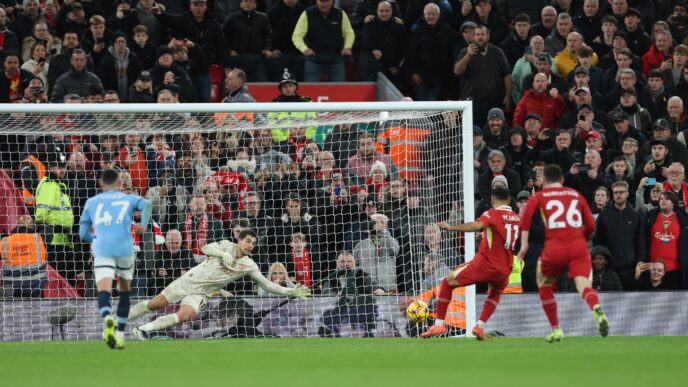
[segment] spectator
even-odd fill
[[[141,11],[132,9],[132,5],[130,0],[115,0],[116,9],[114,13],[109,15],[106,20],[106,26],[111,31],[121,31],[126,37],[131,38],[133,35],[133,30],[136,26],[141,24],[138,16]]]
[[[54,37],[50,34],[50,30],[47,22],[43,19],[38,19],[31,24],[31,35],[23,38],[21,47],[22,61],[26,62],[33,58],[33,48],[35,44],[40,43],[42,44],[45,50],[44,55],[46,62],[50,62],[53,57],[60,53],[62,46],[61,41],[58,37]],[[34,3],[36,0],[31,0],[29,4]]]
[[[155,100],[153,96],[153,85],[151,77],[150,72],[146,70],[139,72],[139,73],[131,86],[129,86],[129,90],[128,101],[131,103],[155,103]]]
[[[664,174],[667,176],[667,180],[664,184],[664,191],[669,191],[674,193],[677,197],[678,201],[678,205],[674,208],[675,210],[679,209],[685,210],[688,205],[688,184],[685,180],[685,168],[681,163],[673,162],[669,166]]]
[[[310,252],[307,246],[306,236],[301,233],[294,233],[291,237],[290,248],[290,259],[287,260],[287,271],[291,274],[290,277],[295,283],[300,283],[310,289],[314,277]]]
[[[637,168],[636,178],[648,177],[656,179],[656,182],[661,183],[665,182],[667,179],[665,171],[670,167],[672,160],[669,156],[669,152],[666,142],[659,140],[653,140],[649,143],[650,155],[650,160],[641,167]]]
[[[48,73],[48,82],[47,86],[49,90],[53,89],[55,83],[59,77],[70,70],[71,64],[72,53],[74,50],[79,48],[79,44],[78,35],[73,32],[68,32],[64,34],[62,42],[62,48],[60,53],[52,57]],[[90,71],[94,71],[94,67],[91,58],[87,56],[87,61],[86,68]]]
[[[482,129],[474,125],[473,130],[473,143],[474,165],[474,182],[477,186],[478,177],[484,172],[488,170],[488,166],[487,159],[489,154],[491,150],[487,145],[483,139],[484,138]]]
[[[73,254],[72,229],[74,225],[74,214],[66,182],[67,173],[66,164],[67,159],[62,145],[50,145],[47,150],[48,168],[46,176],[41,180],[36,189],[36,212],[35,217],[38,228],[45,237],[48,263],[72,284],[76,284],[78,272],[83,276],[83,262],[78,262]]]
[[[534,36],[540,36],[544,38],[548,37],[550,35],[557,24],[557,11],[554,7],[550,6],[544,6],[540,12],[540,22],[533,25],[531,29],[531,34]]]
[[[645,31],[642,24],[642,14],[637,9],[629,8],[624,17],[625,30],[629,38],[629,48],[634,55],[641,56],[645,54],[650,48],[651,41],[649,36]]]
[[[303,201],[297,192],[291,192],[284,201],[284,209],[280,218],[275,220],[275,224],[271,242],[270,244],[277,256],[279,261],[288,263],[290,255],[289,248],[290,244],[289,241],[293,234],[300,233],[304,235],[306,239],[306,243],[312,247],[310,253],[316,261],[318,260],[320,232],[320,227],[317,217],[311,214]]]
[[[269,268],[267,278],[272,282],[279,285],[287,288],[291,288],[295,287],[295,283],[291,281],[288,275],[286,267],[282,263],[276,262],[271,264]],[[267,297],[272,294],[268,292],[259,286],[257,294],[260,297]]]
[[[648,243],[647,258],[652,264],[662,260],[665,266],[665,274],[662,281],[667,283],[668,289],[675,290],[684,289],[688,278],[686,274],[688,270],[688,234],[686,230],[688,226],[688,216],[679,206],[678,196],[673,192],[664,192],[660,193],[659,208],[650,210],[645,220],[645,233]]]
[[[605,95],[605,105],[609,111],[617,104],[622,91],[631,87],[643,88],[643,77],[641,73],[630,67],[632,64],[632,53],[627,49],[621,49],[616,56],[616,65],[607,69],[605,76],[605,90],[607,91]]]
[[[648,183],[649,177],[643,177],[639,182],[636,192],[636,198],[635,207],[644,219],[646,218],[649,211],[658,207],[660,195],[664,190],[662,184],[657,184],[657,183],[650,185]],[[650,191],[649,200],[645,201],[645,192],[648,187]]]
[[[346,57],[350,56],[355,36],[346,13],[334,6],[334,0],[316,0],[316,5],[308,8],[302,13],[294,29],[292,40],[295,47],[305,55],[304,78],[305,82],[319,82],[325,72],[327,73],[331,82],[345,82],[344,64]]]
[[[494,179],[502,175],[505,181],[506,179],[506,188],[508,188],[513,198],[521,191],[521,180],[519,174],[515,171],[506,167],[506,157],[500,150],[494,150],[489,153],[488,160],[489,170],[480,175],[478,179],[478,187],[477,191],[481,198],[490,198],[491,189],[494,184]]]
[[[654,291],[677,290],[669,282],[665,280],[666,268],[664,261],[659,260],[652,263],[638,262],[635,271],[635,290],[644,291]]]
[[[346,123],[344,124],[335,125],[333,130],[327,135],[324,141],[324,150],[330,151],[334,155],[337,167],[342,168],[346,168],[349,159],[357,153],[359,144],[358,139],[362,132],[359,131],[355,125]]]
[[[352,186],[359,186],[364,184],[366,179],[372,171],[373,164],[378,161],[382,162],[388,172],[392,178],[397,178],[397,172],[389,155],[384,153],[376,152],[375,144],[373,136],[365,132],[359,135],[358,140],[359,147],[357,153],[349,158],[347,168],[347,172]]]
[[[267,263],[267,249],[270,244],[269,239],[273,238],[274,219],[267,212],[263,207],[263,199],[259,193],[255,192],[247,192],[244,197],[244,210],[239,212],[238,218],[248,220],[250,228],[256,232],[258,236],[256,247],[258,254],[254,254],[259,257],[258,261]],[[271,202],[267,205],[273,205]]]
[[[227,73],[225,82],[227,94],[223,101],[225,103],[247,103],[256,102],[252,95],[249,92],[248,88],[245,84],[247,80],[246,74],[243,70],[236,68]]]
[[[573,24],[580,32],[585,42],[592,43],[595,38],[600,34],[602,23],[602,18],[599,14],[599,0],[585,0],[583,4],[583,13],[573,17],[572,20]]]
[[[646,252],[645,240],[643,233],[642,219],[639,213],[628,204],[629,187],[626,182],[621,181],[611,184],[614,204],[602,210],[596,222],[597,226],[593,245],[605,246],[615,259],[613,269],[618,273],[624,288],[628,290],[633,289],[633,273],[636,262],[645,260]]]
[[[3,62],[4,66],[4,71],[0,79],[0,103],[12,103],[20,101],[23,97],[25,89],[29,86],[29,82],[34,76],[32,73],[19,67],[19,53],[5,50]]]
[[[125,102],[129,102],[129,89],[135,82],[142,69],[142,65],[136,55],[131,52],[127,46],[127,38],[125,34],[118,30],[113,36],[113,45],[108,48],[108,51],[100,62],[97,73],[105,89],[117,90],[120,101]],[[129,3],[120,3],[124,5]]]
[[[175,179],[174,170],[167,170],[163,176],[159,180],[157,185],[151,187],[147,192],[146,197],[153,205],[152,218],[157,220],[165,230],[177,226],[180,220],[179,215],[186,206],[188,195],[184,187],[177,185]]]
[[[194,0],[190,2],[188,13],[171,14],[159,7],[153,7],[152,11],[162,26],[166,27],[172,37],[178,40],[188,39],[201,48],[208,63],[223,67],[229,67],[225,57],[227,50],[226,42],[220,25],[208,10],[207,0]],[[211,81],[209,71],[193,80],[193,84],[196,85],[196,94],[199,102],[208,102],[210,97]],[[183,98],[187,102],[193,101],[197,98],[189,99]],[[183,90],[187,86],[181,86]]]
[[[24,2],[23,9],[17,8],[16,12],[12,12],[12,8],[8,7],[14,20],[14,24],[13,31],[15,32],[20,43],[26,38],[32,35],[32,28],[36,22],[43,18],[38,8],[38,0],[28,0]],[[6,16],[7,9],[5,13]]]
[[[371,296],[384,294],[384,290],[376,286],[369,273],[361,268],[356,268],[356,262],[353,255],[349,251],[344,251],[339,254],[337,261],[337,269],[328,275],[328,284],[323,291],[327,294],[334,294],[338,296],[337,306],[323,313],[322,321],[323,325],[318,329],[318,334],[323,337],[340,337],[342,318],[347,318],[351,325],[355,324],[362,328],[364,337],[373,337],[372,331],[375,327],[375,322],[377,314],[377,308]]]
[[[672,39],[670,31],[658,30],[654,35],[654,41],[651,45],[649,50],[642,56],[643,72],[646,76],[649,75],[650,71],[655,69],[668,70],[672,67],[671,61],[672,53]]]
[[[535,74],[540,73],[547,75],[548,79],[547,83],[548,87],[552,87],[559,90],[559,94],[563,95],[568,91],[565,81],[560,75],[556,74],[556,67],[551,57],[546,53],[541,53],[536,59],[534,71],[531,71],[528,75],[524,77],[521,83],[521,89],[525,94],[525,91],[531,89],[532,87]]]
[[[533,156],[532,149],[527,144],[525,131],[520,127],[513,127],[509,132],[509,144],[499,149],[505,154],[507,161],[507,165],[518,173],[521,179],[522,187],[528,179],[531,174],[531,163],[533,160]]]
[[[79,2],[74,1],[59,8],[59,11],[55,18],[54,25],[56,34],[63,37],[68,32],[75,32],[79,36],[83,36],[88,27],[87,18],[84,6]],[[95,3],[89,13],[89,16],[94,15],[102,14],[102,11],[98,12],[92,12],[95,7],[101,8]],[[90,6],[93,2],[86,2]]]
[[[358,189],[353,193],[355,196],[355,201],[352,207],[352,212],[353,214],[351,223],[346,232],[345,241],[345,249],[351,248],[351,250],[361,241],[368,237],[372,222],[371,216],[378,214],[376,197],[374,194],[370,194],[364,189]]]
[[[431,289],[438,285],[451,271],[451,270],[444,262],[442,258],[439,254],[430,253],[430,254],[425,255],[423,262],[423,282],[422,289]]]
[[[651,124],[649,114],[643,109],[639,108],[635,102],[635,89],[627,89],[622,94],[622,102],[617,108],[609,113],[610,117],[614,123],[615,130],[607,133],[607,147],[618,152],[621,151],[623,143],[626,138],[633,138],[637,140],[639,144],[644,144],[645,138],[641,131],[629,122],[633,118],[635,122],[646,126],[648,131]],[[633,116],[629,116],[626,111],[634,108],[637,109]],[[630,108],[623,105],[633,103]]]
[[[562,117],[568,110],[565,101],[556,88],[552,88],[548,90],[547,77],[545,74],[539,73],[533,77],[533,88],[526,91],[522,99],[519,101],[514,113],[514,125],[523,127],[526,115],[534,112],[540,116],[542,120],[542,125],[547,128],[555,128],[559,127],[559,122]]]
[[[645,90],[638,96],[638,103],[647,109],[651,117],[656,119],[662,116],[666,110],[667,104],[670,97],[671,96],[663,77],[663,73],[658,70],[651,70],[648,76],[648,84]],[[651,137],[649,133],[645,133],[646,137]],[[688,53],[688,46],[686,50]]]
[[[612,269],[613,265],[612,255],[608,249],[602,246],[595,246],[591,248],[590,253],[592,259],[593,273],[592,287],[599,291],[622,291],[622,286],[621,281],[617,273]]]
[[[611,183],[622,181],[626,182],[629,186],[629,192],[634,193],[636,186],[634,176],[634,170],[630,166],[627,159],[623,156],[616,156],[611,163],[610,162],[605,171]]]
[[[591,207],[591,211],[595,220],[597,220],[601,212],[608,207],[610,200],[610,196],[609,189],[604,186],[600,186],[595,190],[594,197],[594,202]]]
[[[545,36],[545,51],[553,57],[555,56],[566,47],[566,38],[572,30],[573,25],[570,14],[563,12],[558,14],[555,28],[551,30],[551,33],[547,36]]]
[[[203,196],[197,194],[192,197],[188,205],[188,211],[183,222],[179,227],[182,231],[183,243],[183,247],[191,252],[196,263],[200,263],[204,261],[206,257],[201,248],[207,244],[219,241],[224,239],[223,224],[216,220],[207,214],[207,202]]]
[[[99,15],[94,15],[89,20],[89,30],[84,32],[81,38],[82,47],[92,60],[96,68],[107,52],[108,47],[113,43],[113,32],[107,29],[105,25],[105,19]]]
[[[273,58],[272,45],[272,31],[266,13],[256,11],[257,0],[240,0],[239,5],[241,10],[228,15],[223,24],[222,29],[229,51],[228,67],[246,69],[247,77],[250,82],[259,82],[263,80],[263,64],[265,60]]]
[[[182,235],[180,231],[176,229],[171,229],[166,233],[164,245],[156,252],[155,257],[154,273],[148,277],[152,278],[153,285],[148,287],[155,290],[156,294],[161,291],[173,281],[180,277],[196,264],[189,250],[182,247]]]
[[[400,70],[406,46],[406,36],[403,25],[397,18],[393,18],[392,4],[387,1],[379,1],[377,5],[377,12],[372,20],[364,24],[361,37],[363,81],[377,81],[377,71],[383,72],[398,88],[403,89],[403,84]],[[365,1],[358,4],[370,4],[370,1]]]
[[[594,113],[589,118],[590,125],[595,125],[595,121],[599,127],[601,132],[606,132],[614,129],[613,123],[606,113],[609,110],[602,110],[592,105],[593,99],[591,91],[589,87],[578,87],[572,91],[574,95],[575,107],[562,117],[560,124],[561,128],[571,128],[579,125],[581,114],[583,111],[587,116],[588,112]]]
[[[662,73],[661,74],[664,80],[664,85],[669,93],[672,93],[674,89],[680,82],[683,78],[684,73],[683,72],[684,67],[688,61],[688,46],[681,44],[674,48],[671,60],[664,60],[664,56],[662,56],[662,62],[669,62],[662,67],[654,68]],[[650,73],[648,72],[648,78]]]
[[[160,46],[157,51],[158,57],[156,64],[150,71],[150,76],[153,82],[153,90],[156,95],[159,91],[165,89],[169,89],[181,94],[181,101],[186,102],[195,102],[194,86],[188,73],[180,66],[174,62],[172,51],[168,46]]]
[[[153,67],[157,59],[156,51],[155,49],[157,41],[154,42],[149,35],[149,30],[144,25],[140,25],[133,28],[133,40],[134,42],[129,49],[137,56],[141,63],[143,69],[149,69]],[[144,0],[139,2],[139,7],[145,1],[152,1],[150,0]]]
[[[567,79],[570,72],[574,70],[578,64],[578,52],[583,47],[584,43],[582,35],[574,31],[568,34],[566,40],[566,45],[563,50],[556,54],[555,59],[555,63],[557,68],[557,72],[565,79]],[[597,55],[593,51],[591,64],[595,66],[598,62]]]
[[[391,235],[388,229],[388,223],[389,219],[383,214],[375,214],[370,216],[372,223],[368,237],[355,245],[353,252],[354,256],[360,264],[363,271],[369,274],[373,282],[378,288],[383,290],[388,293],[394,293],[397,291],[396,274],[396,258],[400,248],[398,242]]]
[[[600,60],[600,67],[604,63],[609,62],[609,60],[605,60],[608,56],[613,49],[614,49],[615,35],[618,29],[618,22],[616,18],[610,15],[604,15],[601,20],[601,28],[595,31],[596,34],[592,40],[589,40],[584,30],[583,35],[585,36],[586,42],[589,42],[593,50],[597,53]],[[625,41],[623,37],[618,40],[623,40],[625,46]]]
[[[594,191],[598,186],[606,184],[606,176],[601,167],[602,161],[599,152],[593,150],[589,150],[585,152],[584,160],[584,164],[574,163],[566,174],[565,179],[565,185],[579,191],[587,200],[589,205],[593,204]],[[584,171],[580,171],[581,166],[585,167]]]
[[[531,25],[529,16],[522,13],[515,16],[513,20],[514,24],[514,30],[501,42],[500,47],[504,52],[506,56],[510,66],[514,66],[518,60],[523,56],[526,49],[529,45],[529,41],[531,37],[530,32]]]
[[[46,58],[46,46],[42,43],[35,43],[31,49],[30,59],[27,60],[22,64],[21,69],[33,74],[33,76],[41,79],[43,85],[48,85],[48,78],[49,64]]]
[[[452,245],[454,238],[453,236],[444,236],[443,238],[442,229],[435,223],[424,224],[423,231],[423,239],[422,256],[417,258],[412,262],[422,262],[424,256],[428,254],[434,254],[440,256],[442,263],[450,267],[455,267],[464,262],[456,250]],[[411,265],[410,270],[416,271],[417,265],[415,268]]]
[[[506,57],[501,49],[489,43],[490,33],[486,27],[478,26],[475,30],[475,41],[466,48],[460,51],[457,57],[457,61],[454,66],[454,74],[462,76],[462,80],[459,92],[459,99],[473,98],[473,109],[474,125],[483,126],[485,122],[481,119],[488,116],[485,112],[494,107],[504,107],[509,110],[511,103],[511,93],[512,83],[511,70]]]
[[[676,136],[680,133],[688,129],[688,120],[684,113],[684,104],[682,98],[676,96],[672,96],[667,102],[667,106],[666,113],[665,117],[670,124],[671,134]],[[686,144],[686,135],[684,134],[684,139],[683,143]]]
[[[513,82],[511,95],[514,102],[519,102],[524,91],[522,87],[525,78],[538,70],[536,68],[541,54],[544,54],[544,39],[540,36],[537,35],[530,38],[530,48],[526,48],[525,51],[513,67],[512,76]],[[552,70],[557,71],[553,64],[550,64],[550,59],[548,55],[542,57],[543,59],[542,67],[546,69],[549,66],[550,71],[545,74],[551,74]]]
[[[85,52],[80,49],[74,49],[71,53],[71,69],[59,77],[56,81],[51,94],[51,102],[56,103],[62,102],[66,94],[76,94],[82,97],[86,97],[91,89],[99,90],[102,94],[103,89],[102,84],[97,75],[87,70],[87,57]],[[65,41],[68,39],[65,36]]]
[[[277,81],[281,79],[284,68],[289,68],[293,73],[296,80],[304,80],[303,73],[304,62],[303,57],[299,50],[295,46],[292,37],[295,27],[303,10],[301,3],[297,0],[281,0],[272,8],[268,12],[268,18],[273,34],[273,57],[269,62],[271,65],[269,69],[270,74],[269,79],[272,81]]]
[[[491,108],[487,115],[487,123],[482,131],[483,138],[488,148],[493,149],[498,149],[508,144],[508,127],[506,124],[504,113],[501,108]]]
[[[604,71],[596,66],[593,61],[595,52],[588,46],[582,46],[576,53],[576,58],[578,65],[573,71],[569,73],[567,80],[568,85],[574,85],[575,88],[582,87],[590,87],[591,91],[596,94],[604,92]]]
[[[2,288],[0,293],[2,297],[31,298],[42,298],[42,292],[46,282],[46,247],[40,234],[35,231],[35,222],[29,215],[23,215],[18,218],[16,227],[10,235],[0,239],[0,256],[2,260]]]
[[[469,20],[474,22],[480,26],[484,26],[491,32],[490,41],[491,43],[496,45],[503,41],[508,36],[508,24],[499,13],[497,9],[494,6],[494,0],[477,0],[472,2],[473,8],[471,11],[471,2],[463,2],[462,5],[461,14]]]
[[[671,159],[684,165],[688,165],[688,150],[682,142],[674,135],[672,135],[670,123],[665,118],[660,118],[653,123],[653,135],[654,139],[663,142],[668,149]],[[643,154],[647,155],[651,153],[651,143],[647,142],[642,149]],[[682,138],[685,139],[685,134]]]

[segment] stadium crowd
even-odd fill
[[[490,189],[501,185],[511,191],[514,210],[521,211],[530,195],[541,188],[544,164],[558,164],[566,174],[565,184],[584,193],[599,223],[590,247],[594,265],[594,286],[600,290],[671,290],[688,288],[688,184],[686,180],[688,124],[683,102],[688,96],[688,3],[672,0],[603,0],[343,1],[250,0],[80,1],[5,1],[0,9],[0,47],[5,71],[0,77],[0,103],[114,103],[253,102],[246,81],[278,81],[275,102],[310,101],[298,93],[298,81],[371,80],[381,71],[403,92],[418,100],[471,99],[474,103],[473,143],[477,215],[489,208]],[[143,114],[134,117],[73,114],[4,117],[5,124],[37,132],[65,131],[59,135],[2,135],[3,240],[27,246],[29,253],[3,250],[3,286],[10,296],[42,296],[47,264],[78,294],[90,294],[90,247],[78,241],[79,216],[86,200],[98,192],[97,176],[106,167],[122,170],[124,192],[135,192],[153,201],[156,227],[136,239],[141,262],[134,285],[142,294],[154,294],[204,258],[202,246],[221,239],[233,239],[247,226],[259,233],[254,259],[269,278],[284,285],[299,283],[324,293],[343,284],[326,284],[353,267],[365,294],[411,293],[427,287],[463,260],[462,238],[441,232],[436,221],[460,220],[457,169],[461,135],[458,114],[448,113],[435,122],[410,122],[394,127],[371,124],[299,126],[290,129],[193,132],[211,120],[221,128],[260,119],[247,113],[209,117]],[[545,224],[535,222],[519,286],[525,291],[535,291],[535,265],[544,240]],[[86,131],[109,127],[132,127],[137,134],[69,135],[69,130]],[[265,118],[277,122],[315,119],[315,113],[272,113]],[[254,294],[251,282],[241,282],[227,290],[236,294]],[[164,133],[174,126],[186,129],[185,135]],[[416,160],[402,162],[393,148]],[[572,285],[562,278],[558,289],[569,290]]]

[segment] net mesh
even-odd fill
[[[192,321],[155,334],[177,337],[256,336],[266,335],[285,336],[403,336],[417,333],[418,327],[408,323],[404,309],[410,301],[421,297],[432,304],[434,286],[465,257],[461,240],[440,231],[436,222],[464,220],[461,117],[458,111],[222,113],[180,113],[14,113],[0,116],[5,217],[0,221],[3,237],[38,235],[42,240],[18,238],[3,246],[2,295],[5,302],[2,315],[2,340],[35,340],[67,335],[71,338],[99,338],[100,332],[90,245],[79,240],[79,222],[86,200],[99,192],[98,179],[103,169],[120,169],[123,192],[139,194],[153,204],[153,224],[143,235],[133,235],[137,260],[131,293],[136,302],[151,298],[206,259],[201,245],[224,240],[235,242],[241,229],[252,228],[259,236],[251,256],[265,277],[288,288],[300,283],[313,291],[313,300],[294,300],[269,294],[247,276],[216,290],[205,308]],[[138,326],[179,308],[174,305],[129,323]],[[465,328],[465,316],[453,322],[457,329]]]

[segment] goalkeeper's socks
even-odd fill
[[[582,295],[583,298],[589,307],[590,310],[594,310],[595,306],[599,305],[599,297],[597,292],[595,289],[588,287],[583,290]]]
[[[126,328],[130,306],[130,292],[120,292],[119,297],[119,301],[117,309],[117,332],[124,332]]]
[[[104,318],[112,314],[111,297],[111,293],[104,291],[98,291],[98,306],[101,316]]]
[[[444,325],[444,320],[447,312],[448,306],[451,301],[452,292],[453,290],[449,284],[446,278],[444,278],[440,286],[440,289],[437,296],[437,314],[435,322],[435,325]]]
[[[554,295],[553,289],[549,286],[544,286],[539,288],[539,293],[542,305],[543,308],[552,328],[555,329],[559,327],[558,323],[557,308],[557,304]]]
[[[490,294],[486,299],[484,303],[482,311],[480,317],[480,321],[487,322],[496,309],[499,303],[500,299],[500,293]],[[485,328],[482,325],[481,328]]]
[[[133,308],[130,309],[128,316],[128,318],[134,320],[142,316],[151,312],[153,311],[148,307],[148,300],[136,304]]]
[[[151,322],[141,326],[138,329],[145,332],[149,332],[154,331],[163,330],[176,325],[180,323],[180,319],[176,313],[164,315]]]

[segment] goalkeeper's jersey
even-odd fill
[[[257,264],[250,257],[244,257],[237,260],[231,260],[228,266],[222,258],[209,256],[205,261],[191,269],[174,282],[179,282],[179,285],[183,286],[187,294],[202,294],[209,297],[215,292],[244,276],[249,275],[252,277],[258,275],[262,276]],[[232,244],[231,254],[234,255],[236,245]]]

